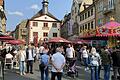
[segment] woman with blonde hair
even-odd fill
[[[97,53],[95,48],[93,47],[92,46],[91,50],[90,54],[91,52],[90,59],[90,63],[91,67],[90,65],[91,69],[91,80],[99,80],[98,72],[98,68],[100,59],[100,57],[99,53]]]
[[[26,54],[25,50],[23,46],[20,46],[19,49],[17,56],[18,61],[19,63],[20,75],[25,75],[25,62]]]

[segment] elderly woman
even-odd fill
[[[100,55],[97,53],[95,48],[93,47],[92,46],[91,50],[90,54],[91,52],[90,58],[91,72],[91,80],[99,80],[98,73],[98,68],[100,59]]]
[[[19,49],[17,56],[17,58],[19,63],[20,75],[25,75],[25,63],[26,53],[24,47],[20,46]]]

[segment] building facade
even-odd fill
[[[43,5],[41,10],[35,15],[30,19],[29,20],[27,27],[29,31],[28,32],[28,43],[32,43],[37,44],[42,41],[47,41],[51,38],[55,37],[59,37],[60,35],[60,29],[61,21],[59,20],[53,15],[49,12],[48,11],[48,2],[49,4],[48,0],[43,0],[42,5]]]
[[[110,21],[110,18],[111,16],[114,17],[117,22],[120,22],[120,17],[119,12],[120,14],[120,7],[119,9],[120,5],[120,0],[94,0],[95,8],[96,12],[95,10],[96,14],[96,26],[101,26],[106,23]]]
[[[28,34],[27,26],[28,20],[23,20],[22,22],[17,25],[15,31],[12,32],[14,32],[13,37],[16,39],[22,40],[26,41],[28,38],[27,32]]]
[[[4,1],[5,0],[0,0],[0,32],[6,33],[6,18],[4,4],[5,6]]]
[[[79,13],[79,32],[80,36],[82,36],[86,33],[85,32],[96,29],[95,22],[95,9],[94,4],[88,5],[86,5],[84,4],[85,9]],[[86,8],[86,6],[87,6],[87,7]]]
[[[68,39],[70,35],[71,36],[72,35],[72,31],[71,20],[71,13],[69,13],[65,15],[61,25],[60,33],[61,31],[61,37]]]

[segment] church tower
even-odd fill
[[[42,10],[43,14],[47,14],[48,12],[48,4],[49,4],[48,0],[43,0],[42,5]]]

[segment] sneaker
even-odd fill
[[[89,70],[88,66],[86,69]]]
[[[24,75],[26,75],[25,71],[23,74]]]
[[[24,74],[20,73],[21,76]]]

